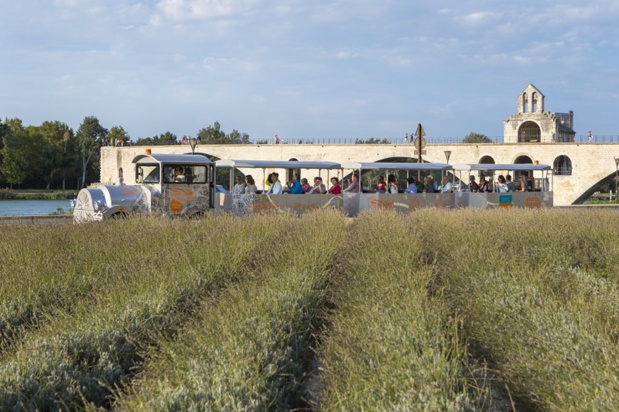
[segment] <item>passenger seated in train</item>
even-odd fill
[[[240,176],[236,176],[235,180],[235,184],[232,190],[232,194],[238,194],[236,195],[243,194],[245,191],[245,185],[242,177]]]
[[[516,187],[512,180],[512,176],[509,174],[507,174],[506,177],[506,181],[507,191],[510,192],[514,192],[516,191]]]
[[[389,193],[393,194],[397,194],[399,191],[399,187],[398,183],[394,174],[390,174],[388,177],[388,185],[387,183]]]
[[[518,180],[519,180],[519,186],[518,191],[523,192],[528,191],[527,184],[526,180],[525,180],[524,176],[520,176]]]
[[[292,177],[292,181],[291,182],[287,182],[287,185],[289,189],[289,193],[292,194],[304,194],[301,183],[300,182],[300,178],[299,174],[295,173],[294,173]]]
[[[352,193],[357,193],[361,192],[361,188],[359,182],[359,174],[355,171],[352,175],[352,181],[351,179],[349,186],[343,191],[347,192]]]
[[[255,182],[252,175],[246,175],[246,185],[244,189],[244,193],[247,194],[256,194],[257,192],[257,188],[255,184]]]
[[[486,193],[489,191],[488,188],[488,183],[486,180],[484,175],[482,174],[480,177],[480,181],[478,185],[478,192],[481,193]]]
[[[326,188],[323,182],[321,177],[315,177],[314,180],[314,186],[309,192],[309,194],[325,194],[326,192]]]
[[[268,194],[271,194],[278,195],[283,193],[283,188],[281,183],[279,180],[279,174],[275,172],[274,172],[270,175],[272,183],[271,187],[268,192]]]
[[[184,175],[184,171],[183,167],[179,166],[177,166],[176,165],[175,170],[174,182],[186,182],[187,180],[186,176]]]
[[[479,187],[476,181],[475,180],[475,176],[473,175],[472,174],[469,178],[469,184],[468,186],[469,192],[473,193],[477,193],[479,191]]]
[[[433,176],[429,175],[424,178],[424,185],[423,192],[426,193],[435,193],[436,191]]]
[[[343,193],[342,192],[342,190],[338,180],[337,177],[333,177],[330,179],[332,185],[328,192],[331,194],[335,195]]]
[[[418,193],[418,190],[416,182],[413,176],[407,178],[407,188],[405,189],[405,193],[414,194],[414,193]]]
[[[378,175],[376,186],[376,192],[380,193],[384,193],[388,190],[387,189],[385,181],[384,176],[380,175],[379,177]]]
[[[497,183],[495,188],[497,192],[504,193],[508,191],[508,190],[505,177],[503,175],[499,175],[498,178],[498,183]]]
[[[443,183],[440,190],[441,193],[452,193],[453,191],[453,186],[449,179],[450,178],[446,175],[444,175],[443,178]]]
[[[307,179],[306,178],[302,178],[301,180],[301,184],[303,192],[304,193],[308,193],[312,188],[309,184]]]

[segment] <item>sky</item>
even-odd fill
[[[76,130],[86,116],[96,116],[104,127],[122,126],[134,140],[164,133],[193,136],[218,120],[226,133],[236,129],[254,139],[270,139],[277,133],[281,139],[403,137],[421,123],[428,137],[462,137],[473,131],[493,137],[503,136],[503,121],[517,111],[517,96],[531,82],[545,95],[545,110],[555,112],[574,111],[576,135],[619,135],[619,3],[615,0],[564,1],[526,0],[513,1],[492,0],[151,0],[3,0],[0,16],[0,118],[20,118],[25,125],[38,125],[47,120],[64,122]]]

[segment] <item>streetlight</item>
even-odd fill
[[[452,152],[448,150],[445,150],[444,153],[446,159],[446,163],[449,164],[449,162],[450,156]]]
[[[198,139],[194,137],[189,139],[189,143],[192,150],[192,155],[194,154],[196,146],[197,148]]]
[[[618,181],[619,171],[619,157],[616,157],[614,158],[616,166],[615,183],[615,199],[616,203],[619,203],[619,199],[617,196],[617,192],[619,180]]]

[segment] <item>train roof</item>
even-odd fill
[[[170,154],[158,153],[156,154],[141,154],[134,157],[131,163],[141,163],[148,162],[149,160],[157,163],[174,164],[191,164],[210,165],[214,163],[206,157],[201,155],[181,154]]]
[[[550,170],[551,166],[543,164],[534,164],[530,163],[526,164],[463,164],[454,164],[453,167],[456,170],[468,170],[491,171],[501,170],[514,171],[535,171]]]
[[[217,167],[253,168],[260,169],[272,168],[285,169],[340,169],[341,167],[340,163],[325,161],[282,161],[260,160],[239,160],[223,159],[216,162]]]
[[[371,170],[445,170],[452,170],[452,165],[441,163],[407,163],[385,162],[345,162],[341,164],[341,168],[348,169]]]

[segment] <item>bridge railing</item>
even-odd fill
[[[396,138],[386,137],[382,138],[346,138],[334,137],[332,138],[297,138],[279,139],[279,143],[275,143],[273,139],[264,139],[256,138],[250,139],[251,143],[258,144],[300,144],[323,145],[340,145],[363,144],[389,144],[398,145],[413,144],[414,139]],[[427,144],[463,144],[464,137],[426,137]],[[492,143],[503,143],[503,136],[497,136],[495,137],[489,137]]]
[[[367,138],[329,137],[327,138],[292,138],[280,139],[278,144],[298,144],[321,145],[340,145],[363,144],[383,144],[402,145],[414,143],[410,139],[386,137],[382,138]],[[558,141],[545,144],[582,143],[619,143],[619,135],[592,135],[591,139],[586,135],[574,136],[574,141]],[[464,137],[426,137],[427,144],[445,145],[464,144]],[[277,144],[271,139],[265,139],[256,138],[250,139],[251,143],[258,144]],[[502,144],[504,141],[503,136],[488,137],[490,143]]]
[[[588,143],[586,142],[595,143],[619,143],[619,135],[592,135],[590,141],[588,135],[582,135],[580,136],[576,136],[576,142],[581,143]]]

